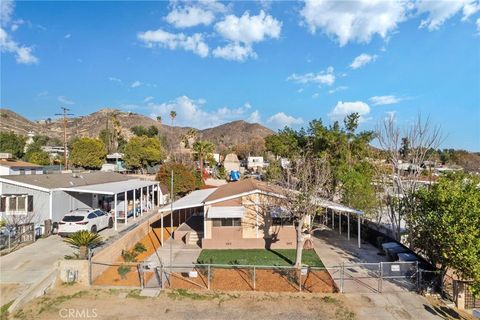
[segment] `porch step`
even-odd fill
[[[203,232],[190,232],[189,234],[188,241],[188,245],[198,245],[199,240],[203,237]]]

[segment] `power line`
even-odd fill
[[[75,115],[67,112],[71,110],[65,107],[61,107],[61,108],[63,111],[63,113],[55,114],[57,116],[63,116],[64,134],[64,162],[65,170],[68,170],[68,165],[67,146],[67,118],[68,116],[72,116]]]

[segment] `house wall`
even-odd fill
[[[25,194],[33,196],[33,216],[31,222],[34,222],[36,224],[43,224],[45,220],[50,218],[50,202],[49,192],[43,191],[38,190],[3,182],[0,182],[1,188],[1,194],[16,194],[20,195]],[[8,215],[5,213],[1,213],[2,217],[8,219]]]
[[[79,193],[73,192],[69,193],[64,191],[53,191],[53,198],[52,221],[57,222],[61,220],[65,214],[72,210],[79,208],[92,208],[93,198],[93,194],[83,193]]]
[[[282,248],[295,248],[296,233],[293,225],[283,226],[272,226],[266,215],[268,209],[272,206],[279,205],[279,199],[272,197],[258,194],[254,194],[241,198],[241,203],[245,208],[245,213],[240,227],[214,227],[211,219],[205,219],[205,234],[202,240],[202,248],[207,249],[242,249],[265,248],[266,242],[266,238],[275,238],[276,240],[271,244],[271,248],[277,249]],[[233,205],[233,203],[239,204],[238,198],[220,203],[211,204],[218,207],[221,203],[224,206]],[[206,213],[210,206],[205,206]]]

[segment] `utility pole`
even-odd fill
[[[67,146],[67,117],[70,115],[74,115],[70,113],[67,112],[71,110],[65,107],[61,107],[64,113],[54,114],[58,116],[63,116],[64,134],[64,166],[65,170],[68,170],[68,165]]]

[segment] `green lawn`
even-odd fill
[[[286,266],[293,265],[295,258],[295,249],[289,249],[268,250],[264,249],[247,249],[243,250],[239,249],[229,249],[227,250],[202,250],[198,259],[199,263],[225,264],[238,265],[249,265]],[[317,267],[323,267],[324,265],[313,249],[303,250],[302,264]]]

